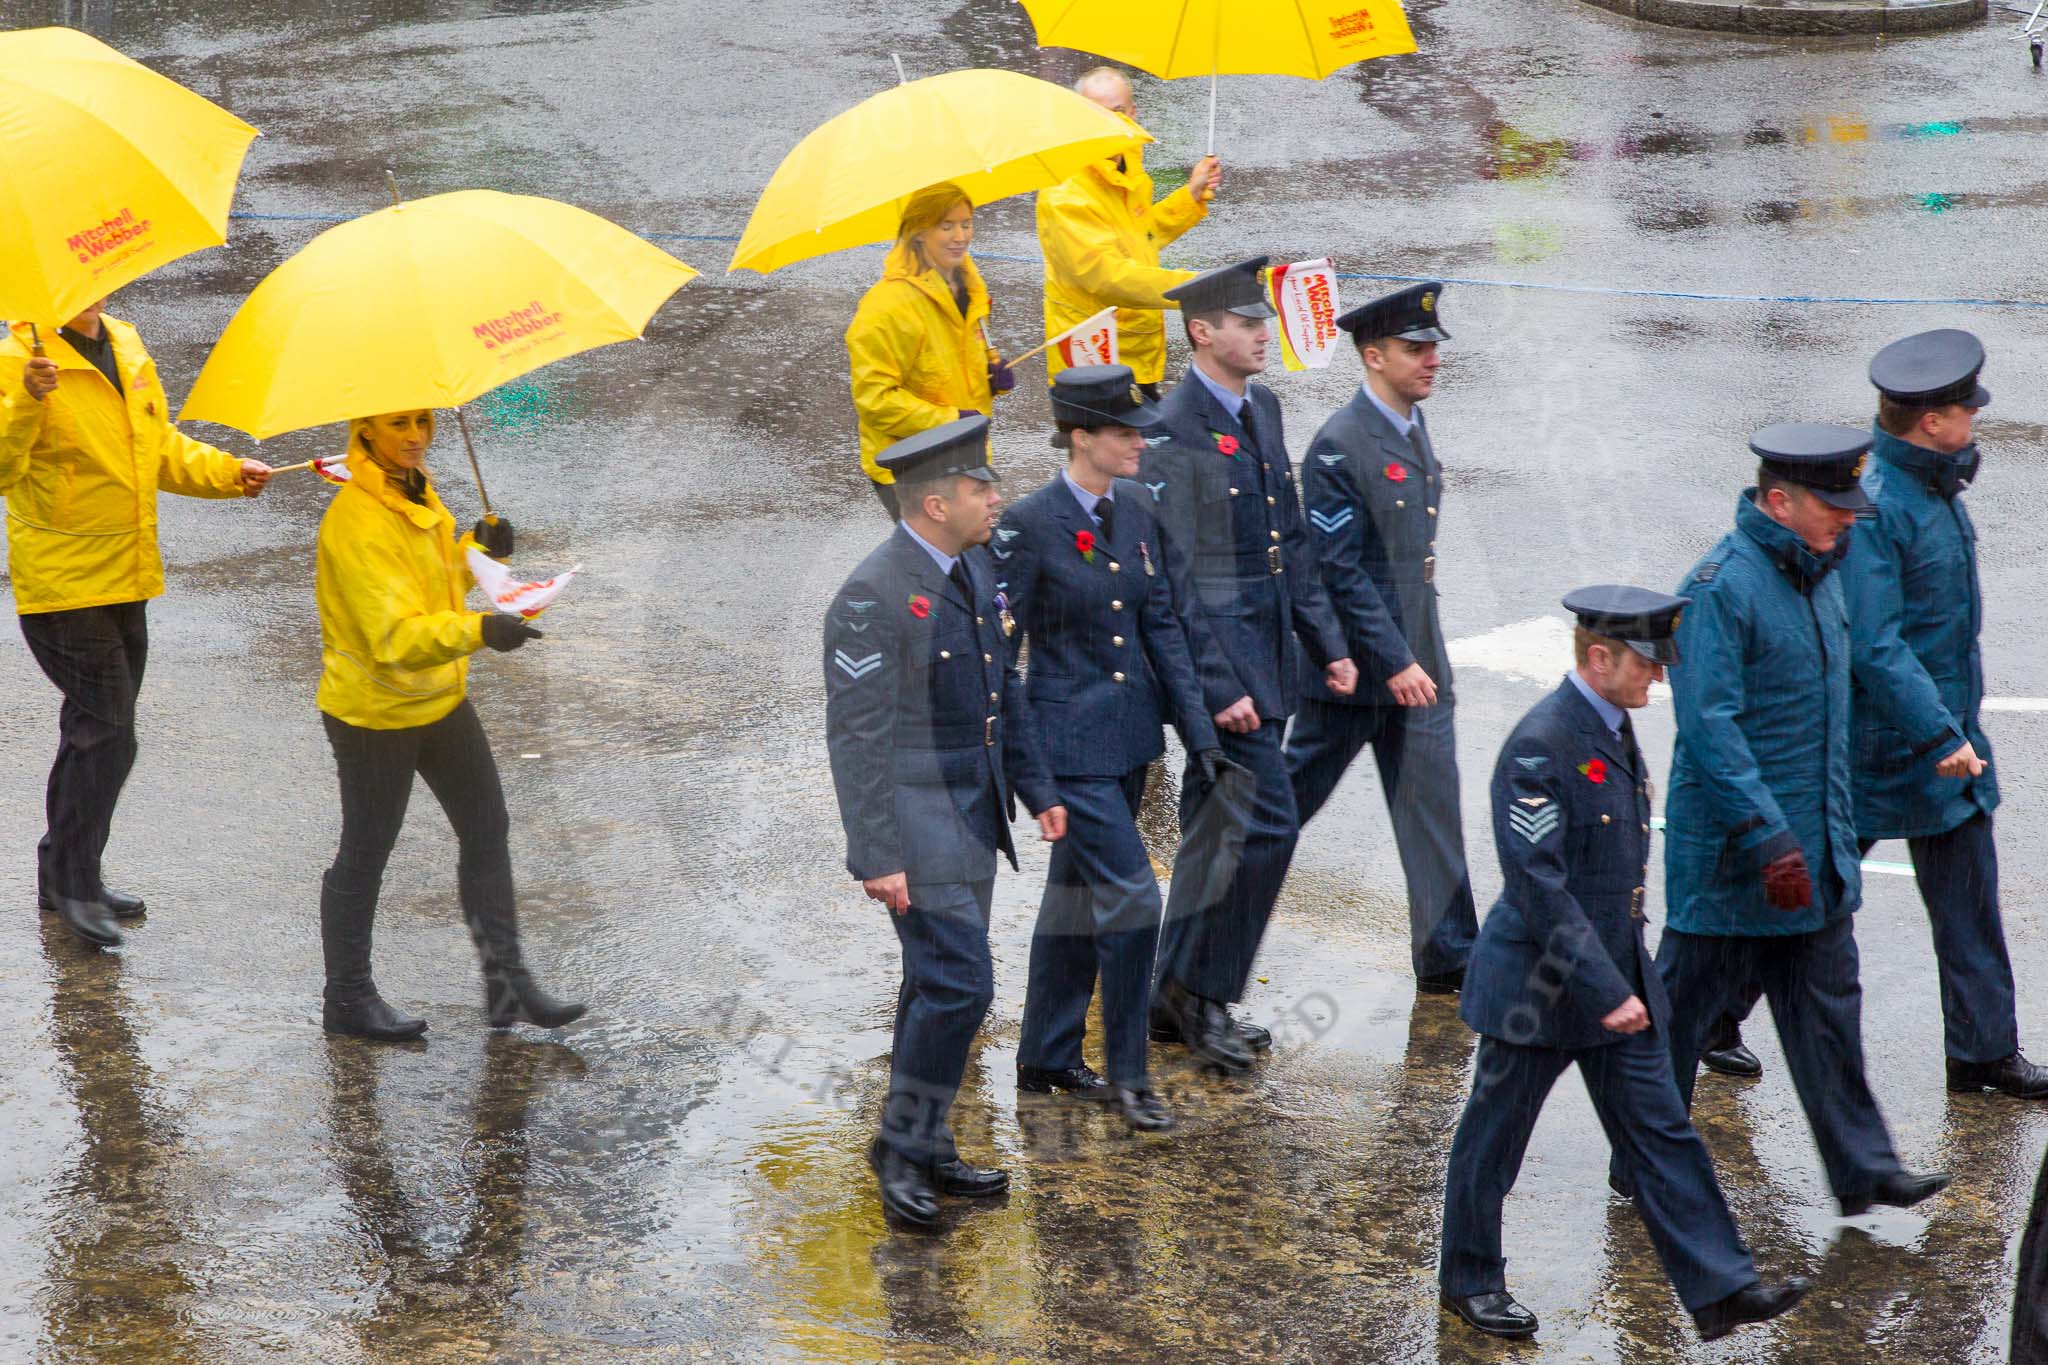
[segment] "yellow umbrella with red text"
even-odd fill
[[[1399,0],[1019,0],[1031,19],[1040,45],[1073,48],[1125,63],[1163,79],[1210,76],[1209,149],[1213,154],[1215,141],[1216,79],[1222,74],[1294,76],[1320,80],[1336,70],[1371,58],[1417,51],[1416,43]]]

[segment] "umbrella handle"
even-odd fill
[[[34,323],[29,323],[32,341],[31,353],[34,358],[46,358],[46,349],[41,341],[39,331]]]
[[[493,515],[464,413],[462,407],[458,406],[454,409],[463,439],[468,458],[479,493],[485,517]]]

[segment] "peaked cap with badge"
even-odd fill
[[[1338,317],[1336,324],[1352,336],[1354,343],[1361,345],[1391,337],[1417,342],[1446,341],[1451,335],[1441,326],[1440,301],[1445,285],[1438,281],[1425,281],[1373,300]]]

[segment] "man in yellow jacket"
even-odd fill
[[[1164,293],[1194,277],[1197,271],[1160,268],[1159,251],[1206,217],[1207,204],[1221,184],[1220,162],[1207,155],[1192,168],[1187,186],[1154,203],[1152,181],[1135,151],[1097,163],[1037,196],[1037,230],[1045,267],[1044,299],[1046,336],[1058,335],[1108,306],[1117,306],[1119,362],[1132,368],[1139,389],[1155,401],[1164,373],[1166,350],[1163,311],[1176,306]],[[1113,68],[1099,67],[1083,75],[1073,87],[1085,97],[1135,122],[1134,98],[1128,78]],[[1047,352],[1048,381],[1064,367],[1055,350]]]
[[[158,489],[200,498],[254,497],[271,477],[268,465],[234,457],[183,435],[175,426],[152,360],[132,325],[102,315],[101,300],[51,336],[17,322],[0,339],[0,495],[6,498],[10,574],[23,634],[40,667],[63,694],[59,747],[46,790],[47,831],[39,845],[39,901],[85,941],[106,947],[122,941],[112,919],[141,915],[141,899],[105,887],[99,866],[119,794],[136,756],[135,707],[147,654],[145,603],[165,588],[156,534]]]

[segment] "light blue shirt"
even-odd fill
[[[1095,494],[1079,484],[1073,479],[1068,471],[1063,469],[1060,474],[1067,486],[1082,508],[1099,527],[1101,523],[1101,519],[1096,510],[1098,502],[1114,502],[1113,496]]]
[[[1412,405],[1410,417],[1403,417],[1385,403],[1368,383],[1361,386],[1362,391],[1369,400],[1387,419],[1402,438],[1408,438],[1412,429],[1419,419],[1420,404]]]
[[[958,556],[948,556],[932,545],[912,529],[907,522],[901,522],[901,529],[918,545],[924,549],[938,566],[942,574],[950,575]]]
[[[1190,371],[1208,390],[1233,420],[1241,420],[1241,412],[1248,399],[1248,393],[1233,393],[1213,379],[1198,365],[1190,364]]]
[[[1598,694],[1585,680],[1576,669],[1566,675],[1597,713],[1612,735],[1619,739],[1622,724],[1625,718],[1625,712]]]

